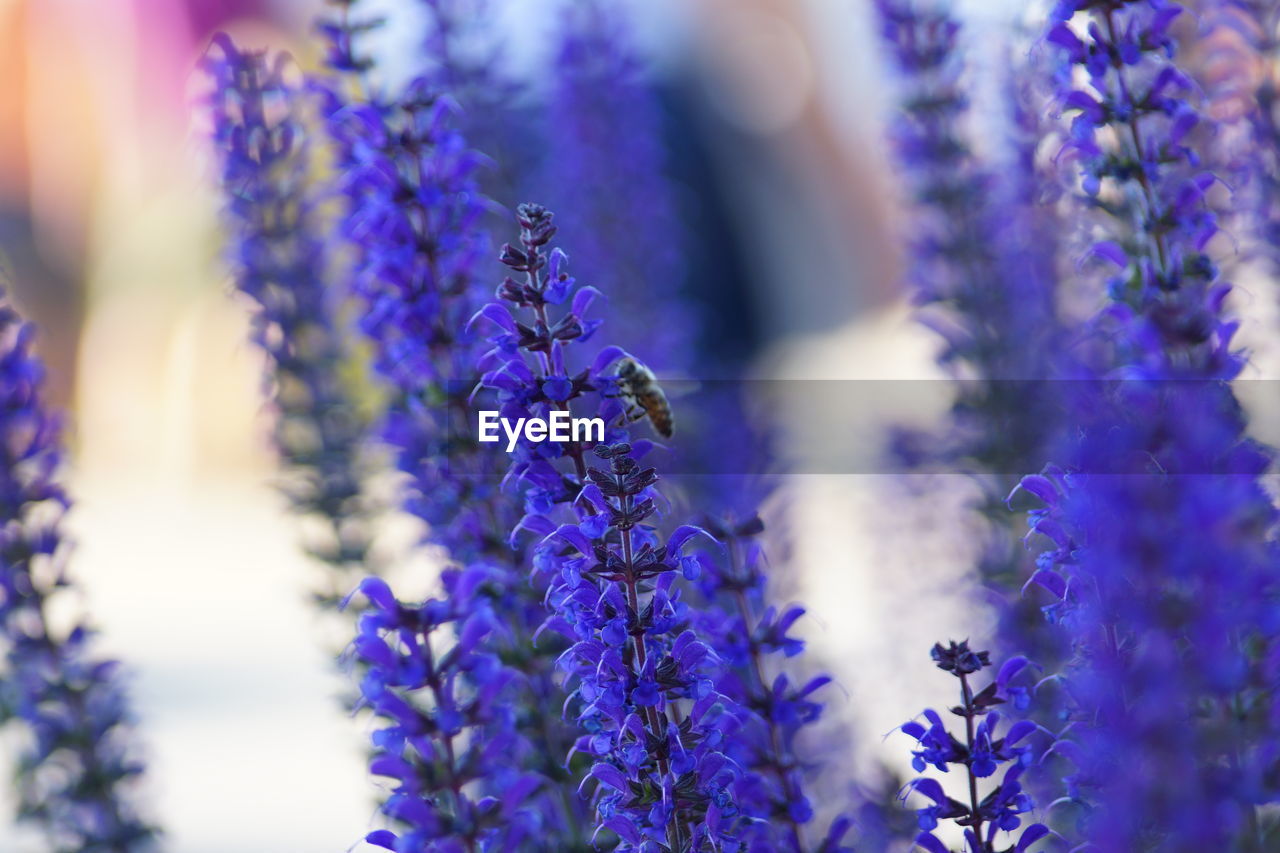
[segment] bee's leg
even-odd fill
[[[644,419],[647,415],[646,410],[637,403],[633,402],[623,410],[626,418],[626,422],[631,423]]]

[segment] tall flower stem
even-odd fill
[[[629,628],[636,659],[636,671],[643,672],[647,669],[648,654],[644,626],[640,619],[641,608],[637,586],[638,582],[634,560],[632,533],[632,525],[628,520],[618,523],[623,553],[623,578],[629,610],[628,622],[634,624]],[[684,833],[678,813],[673,811],[668,821],[667,831],[672,850],[682,850],[684,845]],[[655,741],[661,741],[665,735],[665,728],[656,707],[648,705],[645,709],[651,736]],[[633,512],[632,497],[624,494],[619,498],[621,514],[625,518],[630,518]],[[670,771],[670,765],[665,753],[659,752],[656,757],[659,772],[665,777]]]
[[[597,833],[616,834],[624,851],[656,842],[671,850],[691,851],[736,838],[739,822],[732,798],[735,774],[719,751],[717,726],[732,726],[734,703],[711,688],[709,651],[690,629],[677,634],[684,606],[675,587],[675,562],[695,528],[681,527],[660,547],[645,520],[656,513],[655,472],[639,467],[626,437],[626,416],[607,369],[624,354],[618,347],[605,347],[583,372],[569,368],[579,345],[599,324],[584,315],[598,292],[578,286],[566,271],[566,254],[548,246],[557,229],[549,212],[535,204],[519,207],[520,243],[503,247],[500,258],[523,280],[507,279],[497,290],[502,303],[489,304],[475,315],[495,328],[482,382],[508,419],[540,412],[580,411],[587,399],[595,399],[607,436],[544,445],[526,440],[518,444],[506,479],[521,488],[527,512],[516,529],[543,536],[534,553],[535,577],[549,584],[547,625],[573,643],[560,660],[571,696],[567,707],[583,728],[576,750],[596,757],[587,779],[596,781]],[[608,470],[586,467],[587,449],[610,462]]]
[[[749,669],[750,681],[748,689],[749,703],[758,709],[764,719],[769,720],[768,731],[769,760],[766,765],[790,803],[804,802],[806,798],[797,781],[792,774],[795,762],[784,744],[784,735],[773,720],[773,702],[765,674],[763,646],[755,632],[751,631],[746,639],[750,661]],[[730,587],[738,616],[745,627],[759,624],[759,616],[753,612],[745,590],[749,583],[738,536],[728,537]],[[802,828],[788,809],[783,820],[790,842],[796,851],[806,850]]]
[[[960,672],[959,679],[961,687],[962,701],[961,707],[966,729],[966,745],[969,758],[965,763],[972,819],[971,827],[975,836],[982,845],[981,853],[990,853],[991,847],[989,843],[981,841],[983,821],[981,812],[978,788],[978,778],[973,768],[972,757],[977,749],[975,724],[976,709],[973,702],[973,694],[969,686],[967,673]]]

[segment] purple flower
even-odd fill
[[[964,721],[963,740],[951,733],[939,713],[931,709],[923,712],[927,725],[913,719],[900,728],[919,744],[913,752],[913,767],[920,773],[931,767],[948,774],[952,767],[963,768],[968,796],[957,800],[947,793],[940,780],[922,776],[908,783],[901,791],[903,800],[916,793],[930,804],[917,809],[919,833],[914,844],[931,853],[947,853],[947,847],[933,834],[943,821],[951,820],[964,829],[966,853],[991,853],[1011,850],[1020,853],[1051,833],[1044,824],[1034,823],[1022,828],[1022,816],[1034,808],[1030,798],[1022,789],[1020,778],[1037,755],[1026,739],[1038,730],[1035,724],[1024,719],[1001,730],[999,713],[994,709],[1005,702],[1007,685],[1026,667],[1025,659],[1015,658],[1003,665],[996,679],[978,691],[970,678],[990,666],[988,653],[972,651],[967,642],[934,645],[931,655],[939,668],[958,678],[962,701],[949,712]],[[998,833],[1017,834],[1012,847],[995,845]],[[980,781],[995,777],[1003,766],[1004,770],[993,787]]]
[[[506,417],[577,409],[594,399],[591,409],[607,423],[605,443],[523,441],[514,451],[507,482],[543,497],[517,528],[542,535],[532,563],[549,584],[547,629],[561,634],[572,644],[559,661],[571,691],[569,707],[582,732],[575,749],[595,759],[583,787],[594,792],[598,835],[616,836],[622,849],[708,850],[721,843],[735,843],[741,821],[733,793],[740,772],[722,750],[737,728],[738,707],[711,684],[717,661],[695,631],[681,628],[689,614],[678,579],[685,546],[703,531],[689,525],[662,535],[654,524],[662,498],[654,488],[657,472],[638,463],[649,443],[626,443],[626,417],[607,369],[625,354],[619,347],[605,347],[584,370],[571,369],[570,346],[595,324],[585,315],[592,291],[578,288],[566,301],[569,306],[553,314],[545,297],[553,257],[562,276],[564,260],[548,247],[556,231],[550,212],[536,204],[519,207],[520,246],[504,245],[500,259],[525,280],[498,290],[510,307],[498,305],[477,313],[493,330],[482,383]],[[555,400],[544,392],[549,380],[567,380],[573,388],[565,400]],[[587,453],[593,448],[608,467],[589,467]]]
[[[549,246],[557,228],[545,208],[527,204],[520,208],[521,244],[502,248],[501,258],[525,280],[507,280],[498,295],[512,306],[488,305],[475,316],[493,331],[482,384],[503,413],[514,418],[561,410],[598,415],[606,424],[605,443],[593,445],[609,468],[592,468],[588,462],[593,443],[522,442],[516,449],[507,481],[525,494],[527,513],[516,529],[542,535],[532,561],[538,576],[549,580],[548,601],[553,610],[545,625],[574,644],[560,660],[572,691],[569,707],[583,731],[576,749],[596,758],[591,773],[600,832],[615,835],[628,850],[661,843],[677,849],[706,849],[712,843],[760,845],[760,849],[837,851],[849,822],[839,819],[816,848],[801,842],[800,827],[812,817],[792,741],[800,727],[816,718],[821,707],[810,696],[826,679],[793,688],[783,675],[770,684],[763,682],[762,658],[774,650],[799,651],[799,642],[786,635],[800,610],[754,616],[763,584],[754,550],[749,567],[733,568],[735,588],[726,579],[687,589],[678,580],[727,571],[713,540],[696,526],[677,527],[664,539],[656,522],[664,501],[654,488],[656,473],[638,462],[651,444],[631,439],[610,368],[627,354],[610,345],[593,358],[572,355],[595,322],[585,315],[592,291],[576,290],[558,313],[550,310],[546,289],[564,276],[564,257]],[[727,633],[736,626],[756,634],[729,662],[716,652],[736,645]],[[748,537],[762,529],[757,519],[735,528],[736,537]],[[547,394],[550,384],[570,384],[570,394]],[[580,371],[571,365],[577,359],[589,365]],[[714,597],[700,603],[695,590]]]
[[[800,851],[811,849],[813,808],[807,790],[813,772],[825,763],[807,755],[799,739],[819,721],[823,708],[817,693],[832,680],[822,675],[794,683],[784,670],[771,677],[769,671],[782,668],[778,658],[793,658],[805,650],[803,641],[791,635],[792,627],[805,611],[796,605],[781,610],[769,604],[765,553],[756,538],[765,528],[757,514],[742,520],[705,518],[699,523],[723,546],[702,550],[681,562],[685,578],[696,582],[706,604],[692,612],[692,620],[723,663],[715,688],[734,700],[745,712],[738,730],[725,747],[726,753],[745,770],[736,789],[743,814],[758,819],[747,825],[747,838],[770,849]],[[846,826],[844,817],[836,817],[818,849],[826,851],[841,850],[840,842]]]
[[[80,621],[66,633],[49,625],[48,611],[57,591],[74,585],[66,572],[67,547],[61,522],[69,501],[57,479],[61,459],[58,419],[46,410],[41,394],[45,368],[31,350],[35,333],[0,292],[0,634],[4,639],[6,668],[0,683],[0,721],[25,731],[16,771],[18,817],[44,830],[52,850],[62,853],[85,851],[148,851],[156,849],[157,832],[137,811],[132,792],[144,768],[134,743],[131,715],[118,663],[96,657],[92,648],[93,629]]]
[[[1033,153],[1042,136],[1035,113],[1040,107],[1027,83],[1010,79],[1003,89],[1011,119],[1003,159],[993,154],[978,155],[969,141],[970,114],[960,22],[948,4],[923,0],[877,0],[882,35],[899,75],[898,112],[891,122],[892,142],[909,190],[908,277],[921,322],[943,338],[937,361],[959,380],[946,431],[924,434],[897,431],[897,452],[916,470],[934,466],[975,471],[982,496],[974,505],[987,539],[978,568],[985,583],[1016,593],[1017,556],[1010,547],[1010,524],[999,503],[1028,459],[1039,460],[1059,427],[1051,416],[1052,393],[1047,381],[1060,373],[1053,354],[1066,342],[1055,308],[1057,244],[1062,230],[1044,196],[1046,183]],[[1011,646],[1026,646],[1025,628],[1011,617],[1004,631]],[[1012,76],[1036,70],[1025,60],[1008,73]]]
[[[361,326],[372,346],[374,370],[391,392],[379,431],[404,475],[403,507],[427,523],[426,541],[441,548],[459,574],[430,609],[449,615],[400,627],[390,617],[417,606],[385,604],[383,621],[373,621],[364,633],[399,637],[387,654],[375,643],[357,643],[356,652],[370,664],[395,673],[420,666],[424,645],[405,641],[406,634],[455,633],[479,667],[464,666],[452,676],[457,692],[468,691],[497,703],[474,722],[461,719],[462,741],[477,752],[464,755],[437,740],[450,735],[452,723],[428,730],[433,756],[454,754],[454,770],[468,790],[460,795],[434,769],[430,756],[405,767],[393,741],[376,742],[377,761],[391,754],[400,784],[383,809],[402,829],[379,837],[408,850],[430,839],[431,849],[452,850],[465,841],[534,850],[586,850],[585,812],[563,758],[573,744],[573,731],[559,719],[563,698],[553,680],[554,662],[564,646],[553,636],[534,637],[544,617],[542,591],[519,572],[528,554],[508,547],[508,534],[520,514],[498,487],[501,466],[485,447],[457,440],[469,416],[468,393],[481,341],[466,328],[470,316],[489,296],[477,275],[478,260],[488,254],[488,236],[483,226],[489,208],[477,185],[484,158],[471,149],[455,124],[455,104],[427,77],[419,77],[396,96],[349,100],[344,80],[313,80],[342,172],[343,233],[352,251],[351,292],[362,308]],[[400,702],[437,704],[422,691],[438,689],[433,683],[395,682],[392,700],[384,699],[376,673],[363,684],[366,701],[397,726]],[[486,802],[515,789],[527,795],[498,816],[485,817]],[[517,680],[493,674],[495,661],[521,674]],[[472,775],[471,764],[483,756],[483,773]],[[369,659],[364,648],[373,648],[380,658]]]
[[[226,201],[224,213],[236,288],[252,302],[252,340],[271,360],[266,385],[277,412],[272,433],[288,478],[284,488],[297,514],[321,520],[323,533],[306,541],[307,551],[330,569],[320,599],[331,606],[347,593],[366,568],[368,500],[361,493],[367,466],[361,451],[366,425],[341,377],[348,355],[335,297],[326,286],[330,271],[316,206],[307,187],[308,158],[296,104],[301,94],[283,81],[287,57],[240,50],[224,35],[218,35],[203,64],[215,87],[208,101],[222,167],[221,186]]]
[[[535,747],[520,737],[514,719],[521,692],[522,673],[501,661],[491,637],[509,630],[495,610],[485,586],[506,583],[505,570],[478,565],[445,571],[443,578],[444,597],[410,605],[398,601],[382,579],[368,578],[359,589],[370,605],[361,615],[354,651],[368,665],[361,686],[363,702],[374,711],[382,725],[373,735],[375,754],[369,768],[374,775],[391,779],[394,786],[382,810],[405,828],[397,832],[378,830],[367,837],[368,842],[397,851],[454,851],[488,849],[556,849],[549,839],[540,839],[539,811],[528,802],[545,781],[536,772],[512,772]],[[502,781],[501,791],[478,796],[473,790],[476,783]]]
[[[1245,417],[1228,383],[1244,362],[1231,343],[1235,328],[1223,311],[1229,290],[1205,249],[1218,226],[1203,197],[1216,180],[1190,145],[1207,126],[1175,57],[1171,26],[1182,10],[1178,3],[1079,2],[1075,14],[1064,13],[1048,36],[1062,63],[1060,101],[1074,117],[1062,155],[1075,165],[1093,254],[1110,272],[1109,303],[1087,328],[1084,365],[1098,381],[1071,384],[1064,402],[1071,419],[1053,465],[1022,483],[1044,505],[1030,514],[1031,533],[1046,544],[1028,584],[1049,592],[1048,613],[1072,658],[1046,685],[1058,689],[1064,727],[1050,752],[1064,763],[1063,794],[1077,809],[1081,838],[1103,851],[1236,849],[1254,844],[1258,804],[1276,797],[1265,770],[1274,760],[1273,688],[1265,650],[1273,643],[1275,626],[1266,603],[1273,594],[1275,510],[1258,479],[1271,463],[1271,452],[1245,438]]]
[[[500,0],[418,0],[417,4],[424,26],[420,57],[425,61],[418,77],[431,91],[448,95],[463,108],[454,121],[469,144],[493,158],[493,165],[479,176],[485,193],[505,204],[514,204],[518,186],[533,167],[534,153],[528,129],[535,121],[524,103],[529,99],[522,82],[506,73],[505,47],[493,34],[502,28],[489,26],[508,4]]]

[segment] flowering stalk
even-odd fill
[[[361,686],[364,699],[384,724],[374,735],[375,755],[370,766],[372,774],[394,780],[394,790],[381,809],[403,826],[399,831],[377,830],[365,837],[368,842],[401,853],[420,850],[435,853],[505,849],[557,850],[553,840],[537,837],[541,828],[537,806],[528,799],[543,783],[538,774],[513,772],[511,754],[526,754],[531,746],[521,741],[515,721],[521,673],[502,662],[490,637],[507,630],[493,608],[486,586],[508,584],[504,571],[478,564],[462,569],[447,569],[442,577],[445,596],[416,605],[401,604],[381,578],[367,578],[359,588],[371,606],[362,614],[354,651],[369,665]],[[476,797],[472,789],[491,790],[500,782],[501,794]]]
[[[1063,713],[1070,722],[1052,753],[1069,761],[1064,802],[1079,805],[1078,834],[1102,851],[1262,849],[1254,805],[1275,795],[1264,768],[1273,761],[1270,676],[1263,652],[1274,633],[1265,603],[1273,593],[1274,549],[1267,542],[1276,514],[1258,481],[1271,455],[1244,437],[1245,418],[1228,384],[1244,361],[1230,346],[1235,327],[1222,310],[1229,291],[1205,249],[1218,228],[1203,196],[1215,180],[1186,143],[1205,121],[1185,96],[1191,86],[1175,63],[1170,27],[1183,9],[1176,3],[1060,3],[1048,39],[1063,61],[1061,101],[1075,115],[1064,154],[1077,164],[1094,240],[1090,255],[1118,270],[1109,281],[1110,304],[1094,320],[1086,363],[1100,379],[1068,402],[1074,420],[1057,457],[1063,464],[1022,480],[1022,488],[1045,503],[1029,517],[1032,531],[1049,539],[1032,579],[1054,599],[1045,612],[1062,626],[1074,657],[1053,681],[1065,687]]]
[[[0,292],[0,592],[0,635],[4,644],[6,666],[0,686],[0,720],[26,728],[29,737],[21,750],[16,774],[19,817],[43,829],[56,853],[139,853],[156,849],[157,831],[137,812],[133,790],[144,767],[136,755],[130,713],[117,662],[95,657],[91,647],[93,631],[81,620],[65,634],[49,626],[49,608],[58,591],[73,586],[64,569],[67,549],[61,522],[69,502],[56,477],[61,460],[58,420],[45,409],[41,394],[44,367],[32,351],[34,332]]]
[[[929,461],[976,466],[979,471],[1003,474],[1015,470],[1010,464],[1025,459],[1045,443],[1036,383],[1011,380],[1044,380],[1050,369],[1046,356],[1056,332],[1053,280],[1042,267],[1028,266],[1031,224],[1044,219],[1036,200],[1017,184],[1029,177],[1018,173],[1000,183],[969,145],[964,129],[970,106],[962,88],[965,67],[960,48],[961,26],[948,4],[939,0],[876,0],[883,39],[897,66],[904,90],[892,131],[897,157],[910,181],[912,237],[909,244],[909,274],[914,302],[922,306],[921,320],[941,336],[944,343],[938,362],[963,378],[952,414],[951,435],[925,437],[931,448],[915,447],[910,456],[924,455]],[[1037,259],[1052,258],[1052,242],[1036,246]]]
[[[518,572],[527,555],[508,546],[507,533],[519,516],[492,482],[501,471],[493,455],[458,440],[469,410],[465,378],[473,373],[478,341],[463,328],[483,298],[475,270],[489,243],[482,224],[487,208],[476,181],[483,158],[471,150],[455,126],[452,102],[432,88],[431,78],[417,78],[396,98],[377,95],[361,72],[369,63],[354,59],[360,31],[347,4],[328,22],[334,70],[357,73],[314,82],[337,153],[346,205],[342,228],[353,250],[352,293],[363,307],[361,325],[373,346],[374,368],[392,392],[380,431],[405,475],[404,508],[427,524],[425,537],[451,566],[445,577],[445,598],[421,607],[432,609],[434,621],[399,627],[392,615],[422,608],[391,602],[389,590],[371,588],[385,602],[361,629],[361,636],[396,638],[388,658],[377,643],[360,641],[355,650],[377,670],[364,686],[367,702],[397,730],[407,725],[402,709],[419,706],[419,714],[435,714],[441,703],[424,682],[400,673],[419,669],[418,657],[434,631],[437,641],[479,607],[494,615],[483,623],[498,627],[470,638],[466,656],[498,662],[521,677],[493,691],[488,670],[461,668],[456,681],[490,704],[502,702],[511,712],[489,715],[462,740],[484,751],[454,755],[454,747],[438,742],[448,730],[427,728],[433,744],[419,743],[406,759],[403,739],[379,735],[374,745],[394,761],[375,761],[375,773],[391,773],[400,791],[383,809],[417,839],[429,838],[443,851],[466,833],[485,844],[512,843],[527,849],[574,851],[588,848],[582,831],[588,819],[563,758],[573,745],[573,731],[560,720],[561,695],[552,680],[554,661],[564,647],[550,637],[538,644],[532,637],[544,617],[541,593]],[[510,790],[529,797],[514,804],[529,820],[508,820],[476,837],[479,827],[435,773],[432,755],[441,755],[462,774],[472,773],[469,755],[483,754],[485,773],[466,777],[463,783],[505,802]],[[452,820],[428,825],[401,804],[418,799],[453,816]],[[485,578],[478,588],[448,580],[459,573],[461,578]],[[376,843],[410,845],[385,833],[376,835]],[[540,781],[532,793],[525,788],[534,777]],[[369,93],[353,99],[349,89]]]
[[[597,291],[578,287],[565,271],[566,255],[546,248],[557,230],[550,213],[538,205],[520,206],[521,246],[504,246],[501,260],[524,279],[507,278],[497,293],[506,304],[490,303],[476,315],[496,327],[481,384],[496,395],[502,416],[510,420],[569,409],[594,395],[600,419],[608,426],[603,442],[524,442],[516,448],[507,478],[523,493],[526,514],[517,527],[545,537],[533,553],[536,570],[548,585],[547,600],[553,610],[545,625],[573,643],[560,660],[574,715],[583,732],[575,748],[595,758],[588,777],[594,780],[598,833],[613,833],[624,851],[660,845],[672,851],[703,850],[734,841],[739,815],[731,792],[739,774],[721,750],[737,716],[734,703],[716,691],[708,675],[710,651],[693,630],[680,630],[688,615],[675,576],[692,561],[681,549],[700,529],[683,525],[663,539],[646,521],[657,512],[656,473],[635,461],[650,445],[626,443],[625,414],[606,369],[624,355],[618,347],[605,347],[585,370],[570,372],[567,344],[589,338],[599,324],[584,317]],[[586,453],[592,445],[609,468],[588,468]],[[568,304],[564,313],[553,314],[554,306]]]
[[[795,847],[797,827],[810,817],[794,764],[768,766],[760,743],[768,743],[773,725],[780,750],[790,746],[789,711],[801,715],[801,724],[815,718],[819,706],[806,698],[822,680],[793,691],[784,678],[773,683],[771,714],[761,719],[719,689],[744,683],[712,652],[733,642],[720,633],[736,623],[727,615],[713,617],[710,610],[733,602],[726,595],[698,606],[686,598],[693,588],[678,585],[677,571],[688,581],[717,564],[709,554],[683,553],[700,529],[680,526],[664,541],[648,522],[662,502],[652,487],[657,474],[635,461],[652,445],[630,438],[616,380],[606,371],[625,354],[619,347],[604,347],[583,371],[571,370],[571,347],[591,337],[599,324],[584,315],[597,295],[593,288],[579,288],[567,272],[564,252],[547,248],[556,229],[549,212],[537,205],[520,207],[521,246],[505,246],[501,258],[524,279],[507,278],[497,293],[510,307],[494,302],[476,315],[496,327],[483,379],[508,421],[558,411],[579,412],[586,404],[607,427],[602,441],[524,442],[516,447],[507,480],[523,492],[526,513],[516,530],[543,535],[533,560],[553,611],[545,624],[574,643],[561,659],[571,693],[569,706],[585,732],[576,749],[592,756],[598,831],[616,834],[624,849],[708,849],[707,845],[765,845],[760,849],[837,851],[849,823],[838,819],[817,848]],[[773,627],[771,614],[762,619],[760,651],[776,640],[797,651],[800,643],[783,636],[794,616]],[[589,468],[587,452],[590,448],[610,462],[607,470]],[[784,780],[769,774],[782,769]]]
[[[295,514],[319,521],[323,534],[305,542],[307,552],[330,569],[317,599],[331,606],[348,592],[367,568],[369,506],[361,491],[365,470],[361,447],[366,427],[341,376],[348,359],[334,297],[326,286],[328,272],[318,213],[306,187],[308,162],[296,102],[299,94],[284,79],[287,56],[270,60],[265,53],[239,50],[226,35],[217,36],[204,64],[215,85],[209,101],[222,166],[221,183],[226,202],[224,215],[234,250],[231,257],[237,290],[253,302],[252,340],[269,357],[268,389],[278,412],[273,428],[276,446],[290,479],[285,488]]]
[[[715,685],[747,712],[726,751],[738,765],[751,770],[737,787],[742,812],[759,820],[748,825],[748,833],[776,850],[805,851],[811,849],[806,840],[814,812],[805,791],[807,774],[822,764],[802,760],[797,741],[806,728],[817,723],[823,709],[813,695],[832,680],[824,675],[794,685],[784,670],[771,678],[770,671],[781,667],[778,658],[794,659],[804,651],[804,642],[788,633],[805,609],[793,605],[781,611],[768,603],[765,553],[756,538],[765,529],[760,517],[754,515],[739,522],[731,518],[703,520],[702,526],[725,547],[728,555],[701,553],[696,569],[698,588],[708,605],[693,612],[693,622],[725,665]],[[819,850],[836,850],[851,822],[843,814],[834,819]]]
[[[946,846],[933,834],[941,820],[951,820],[964,829],[965,853],[996,853],[995,839],[1001,831],[1012,835],[1023,825],[1021,816],[1034,808],[1019,780],[1035,756],[1031,746],[1020,743],[1036,731],[1036,724],[1026,720],[1012,724],[1002,737],[998,735],[1000,714],[993,709],[1013,695],[1023,695],[1010,683],[1027,665],[1025,658],[1013,657],[1002,666],[995,679],[979,692],[970,678],[991,665],[988,652],[973,652],[966,642],[946,645],[936,644],[930,653],[938,668],[954,675],[959,681],[962,702],[949,710],[964,721],[964,740],[957,738],[947,728],[941,716],[931,708],[923,713],[929,725],[912,720],[900,728],[918,742],[920,748],[913,752],[913,766],[918,773],[930,766],[945,774],[955,767],[963,768],[968,796],[962,800],[951,798],[937,779],[921,776],[904,787],[902,797],[918,792],[933,803],[917,811],[920,831],[914,843],[930,853],[948,853]],[[1044,824],[1034,823],[1024,828],[1011,848],[1000,847],[1001,853],[1022,853],[1051,832]],[[983,780],[994,777],[1002,765],[1008,765],[995,788],[980,797]]]

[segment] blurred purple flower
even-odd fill
[[[96,658],[92,649],[93,630],[81,619],[66,634],[48,623],[51,598],[74,585],[66,570],[67,545],[62,522],[69,501],[57,479],[61,458],[58,419],[46,410],[41,394],[45,368],[32,351],[34,332],[0,291],[0,637],[5,648],[5,667],[0,682],[0,721],[25,731],[17,755],[16,780],[19,818],[42,829],[56,853],[111,851],[130,853],[155,850],[158,832],[141,817],[134,801],[136,781],[144,770],[133,735],[131,715],[118,662]]]
[[[240,50],[224,35],[218,35],[203,64],[215,87],[208,101],[214,124],[214,139],[221,161],[221,186],[225,200],[224,218],[236,288],[252,302],[252,340],[269,358],[266,389],[277,410],[272,433],[288,478],[283,488],[297,514],[322,521],[324,534],[306,540],[306,550],[330,569],[318,598],[331,606],[346,594],[368,568],[368,519],[371,509],[361,487],[368,466],[361,449],[367,426],[342,377],[349,360],[337,297],[327,285],[332,263],[324,243],[321,217],[306,181],[310,164],[298,115],[300,92],[285,81],[288,56]]]
[[[1172,27],[1183,9],[1171,1],[1117,5],[1103,1],[1061,4],[1047,39],[1061,60],[1059,101],[1074,118],[1061,156],[1077,166],[1094,262],[1115,270],[1109,282],[1110,302],[1091,323],[1085,364],[1100,380],[1071,387],[1072,422],[1055,457],[1062,463],[1021,482],[1045,507],[1030,513],[1031,530],[1049,542],[1030,581],[1052,595],[1046,614],[1061,627],[1074,656],[1062,672],[1045,683],[1061,687],[1061,710],[1068,724],[1050,752],[1066,763],[1064,802],[1079,805],[1078,834],[1101,851],[1249,849],[1259,841],[1255,805],[1276,796],[1266,770],[1275,761],[1274,692],[1265,653],[1276,627],[1267,602],[1275,592],[1274,510],[1258,479],[1271,463],[1271,452],[1245,438],[1245,417],[1229,385],[1244,361],[1230,345],[1236,324],[1224,318],[1228,289],[1205,249],[1218,228],[1204,197],[1216,180],[1189,146],[1191,132],[1208,121],[1194,108],[1189,81],[1176,64]]]
[[[990,154],[980,157],[969,143],[971,116],[961,24],[950,4],[941,0],[876,0],[883,40],[898,70],[900,93],[890,131],[910,196],[908,274],[920,321],[943,339],[937,361],[959,382],[945,431],[919,434],[898,430],[896,449],[913,469],[971,470],[981,491],[974,505],[978,519],[974,535],[984,537],[978,568],[983,581],[998,591],[1016,598],[1020,569],[1009,517],[1001,502],[1027,459],[1041,459],[1060,426],[1053,416],[1050,379],[1057,378],[1065,335],[1055,309],[1057,282],[1055,263],[1061,228],[1044,196],[1047,184],[1034,155],[1042,134],[1035,112],[1039,105],[1032,85],[1013,76],[1033,70],[1029,60],[1014,60],[1003,93],[1008,110],[1004,162]],[[1006,648],[1040,648],[1026,619],[1016,611],[1005,615],[999,639]]]
[[[1275,75],[1280,56],[1280,7],[1264,0],[1205,0],[1200,6],[1203,30],[1209,34],[1197,71],[1215,112],[1222,115],[1222,127],[1213,139],[1213,152],[1233,188],[1231,208],[1227,212],[1244,242],[1244,256],[1264,258],[1272,272],[1280,269],[1280,118]]]

